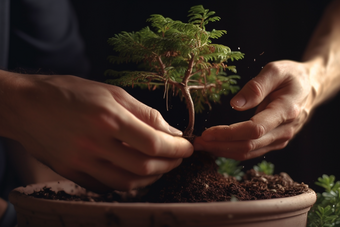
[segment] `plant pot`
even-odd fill
[[[54,227],[65,226],[69,227],[74,226],[138,226],[153,227],[160,226],[177,227],[181,226],[190,227],[213,226],[244,227],[305,227],[307,222],[307,214],[311,207],[316,202],[316,193],[311,189],[303,194],[291,197],[264,200],[225,202],[197,203],[119,203],[63,201],[36,198],[26,195],[36,191],[41,190],[46,186],[55,191],[62,190],[70,194],[85,193],[85,189],[82,188],[69,181],[62,181],[39,184],[35,184],[17,188],[10,193],[10,200],[13,204],[17,212],[18,222],[18,227],[31,226],[38,227],[42,226]]]

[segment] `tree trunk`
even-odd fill
[[[188,87],[182,84],[181,89],[182,92],[184,96],[186,103],[189,115],[189,120],[188,125],[183,134],[183,137],[192,137],[194,129],[195,120],[195,116],[194,105],[192,98],[190,94],[190,91]]]

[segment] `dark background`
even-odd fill
[[[106,40],[121,31],[136,31],[148,25],[146,20],[150,15],[155,13],[178,20],[187,21],[187,13],[191,6],[201,4],[206,8],[214,11],[222,18],[220,22],[212,23],[207,28],[208,30],[214,28],[227,30],[228,34],[214,42],[229,46],[233,50],[241,50],[245,55],[245,59],[235,63],[239,74],[242,78],[239,82],[240,87],[256,75],[267,62],[278,60],[287,59],[299,61],[315,26],[320,18],[323,10],[329,1],[309,1],[305,0],[291,1],[274,1],[270,0],[258,1],[235,0],[211,1],[135,1],[127,0],[123,1],[105,0],[71,0],[79,19],[80,30],[86,44],[87,52],[91,62],[91,79],[105,82],[104,71],[109,68],[120,69],[128,69],[130,66],[114,66],[109,64],[105,58],[113,53]],[[323,174],[332,174],[340,178],[338,154],[340,147],[338,142],[340,121],[338,117],[340,113],[338,106],[339,96],[318,108],[309,122],[289,144],[285,149],[271,152],[262,157],[242,162],[247,169],[264,159],[274,163],[276,168],[276,173],[283,171],[289,173],[295,181],[304,182],[317,189],[313,183]],[[177,97],[170,97],[170,110],[166,111],[162,90],[151,91],[127,88],[126,90],[141,101],[159,110],[167,121],[172,125],[182,130],[185,130],[187,117],[185,106]],[[213,110],[197,115],[195,132],[198,136],[206,127],[221,124],[229,124],[249,119],[255,111],[238,112],[230,108],[229,101],[231,96],[221,98],[221,104],[213,104]]]

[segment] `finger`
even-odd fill
[[[80,186],[85,188],[91,191],[99,193],[103,193],[107,192],[112,191],[113,188],[106,185],[97,180],[88,174],[81,172],[75,170],[64,166],[63,167],[62,169],[56,168],[52,168],[55,172],[63,176],[72,181]]]
[[[250,151],[254,149],[254,145],[255,145],[253,141],[233,141],[223,142],[219,141],[207,142],[201,139],[201,137],[197,137],[194,142],[194,143],[195,150],[202,150],[210,152],[216,156],[219,157],[223,157],[230,158],[238,160],[243,160],[248,159],[247,155]]]
[[[228,125],[216,126],[207,129],[203,132],[201,137],[206,141],[229,141],[246,140],[255,139],[260,137],[264,134],[264,130],[262,126],[260,124],[256,124],[253,120],[249,120],[248,121],[236,123],[229,126]]]
[[[109,88],[114,97],[116,101],[139,119],[152,127],[156,129],[170,134],[176,136],[182,136],[183,134],[181,131],[171,126],[165,121],[160,113],[156,110],[150,107],[139,101],[133,97],[121,88],[115,86],[109,85]]]
[[[157,175],[147,176],[140,176],[124,170],[114,165],[110,162],[102,159],[93,159],[90,165],[92,168],[88,170],[88,174],[99,181],[103,184],[114,189],[119,190],[126,191],[138,188],[144,187],[153,183],[157,180],[162,176],[161,174]]]
[[[225,142],[219,141],[208,142],[204,140],[200,137],[197,137],[194,143],[195,150],[204,150],[212,153],[217,156],[232,158],[238,160],[245,160],[263,155],[265,151],[266,152],[270,151],[270,149],[282,149],[293,136],[295,129],[288,125],[282,125],[269,133],[258,139],[251,140],[235,141],[229,141]]]
[[[295,106],[286,101],[285,97],[281,97],[281,99],[277,99],[268,104],[264,110],[259,112],[255,115],[248,121],[238,123],[228,126],[218,126],[212,127],[208,129],[202,133],[202,139],[209,141],[226,141],[249,140],[261,138],[261,137],[282,124],[285,124],[290,122],[297,118],[300,113],[299,109]]]
[[[179,137],[175,137],[165,133],[161,131],[158,131],[141,121],[121,106],[117,106],[112,110],[112,114],[106,117],[109,122],[107,126],[112,126],[112,132],[114,137],[128,144],[132,147],[150,156],[155,156],[169,158],[181,158],[188,157],[193,153],[193,148],[189,141],[183,138]]]
[[[276,141],[276,142],[264,147],[262,147],[253,151],[249,152],[247,159],[251,159],[262,156],[271,151],[283,149],[285,147],[286,147],[289,142],[288,140],[278,140],[280,141]]]
[[[112,145],[116,148],[114,150],[108,149],[103,149],[111,153],[110,154],[99,152],[96,154],[101,154],[101,158],[110,161],[114,165],[132,173],[141,176],[157,175],[166,173],[178,166],[179,166],[182,161],[182,158],[171,159],[173,158],[162,158],[152,157],[144,154],[131,147],[130,147],[125,144],[119,141],[115,141],[107,145]]]
[[[264,110],[272,100],[271,99],[268,95],[256,108],[255,115]]]
[[[88,153],[84,153],[82,156],[78,156],[74,159],[70,158],[69,162],[65,165],[56,164],[50,165],[53,170],[63,176],[69,179],[82,186],[94,191],[99,192],[104,192],[110,189],[123,190],[129,190],[141,187],[144,187],[154,182],[162,176],[162,174],[158,174],[147,176],[141,176],[130,172],[123,169],[104,159],[96,157],[89,155],[85,155]],[[71,168],[67,167],[71,165]]]
[[[271,63],[269,63],[262,69],[258,76],[257,76],[251,80],[232,98],[230,102],[231,106],[237,110],[243,111],[254,107],[261,103],[264,98],[270,93],[277,88],[282,81],[278,78],[277,74],[279,73],[279,69]]]

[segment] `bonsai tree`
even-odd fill
[[[211,39],[216,39],[227,33],[225,30],[215,30],[207,31],[206,27],[209,22],[219,21],[221,17],[215,16],[215,11],[210,11],[201,5],[191,7],[188,15],[189,19],[187,24],[158,14],[153,14],[147,21],[151,23],[151,27],[146,27],[136,32],[122,32],[109,39],[108,42],[119,55],[108,57],[110,63],[127,63],[132,62],[140,65],[141,71],[120,71],[108,70],[104,73],[115,77],[107,82],[121,86],[135,86],[146,87],[149,89],[155,89],[160,86],[164,86],[164,97],[168,100],[169,91],[184,98],[186,103],[189,114],[189,123],[183,134],[184,137],[190,138],[193,133],[195,120],[195,109],[197,113],[203,110],[203,105],[206,104],[211,108],[210,101],[217,102],[220,100],[220,95],[237,92],[236,79],[240,77],[236,75],[226,75],[226,69],[236,74],[236,67],[228,65],[227,62],[242,59],[245,55],[238,51],[232,51],[229,47],[219,44],[213,44]]]
[[[201,112],[205,103],[211,108],[210,101],[219,102],[221,94],[235,93],[238,89],[236,83],[237,75],[227,75],[227,70],[236,73],[236,67],[226,64],[230,61],[242,59],[245,55],[238,51],[233,51],[227,46],[212,43],[212,39],[216,39],[226,34],[226,30],[206,30],[207,25],[211,22],[219,21],[221,17],[215,16],[215,12],[205,8],[201,5],[191,7],[188,15],[189,19],[187,23],[171,19],[158,14],[153,14],[147,21],[151,23],[151,27],[146,27],[136,32],[122,32],[109,39],[108,42],[118,54],[114,56],[109,56],[109,61],[113,63],[138,63],[141,70],[121,71],[107,70],[106,74],[114,77],[107,82],[120,86],[139,86],[143,88],[153,89],[164,86],[164,97],[168,100],[169,93],[178,95],[185,100],[189,114],[189,124],[182,135],[192,141],[195,119],[195,112]],[[241,169],[237,167],[237,162],[224,159],[219,159],[224,168],[218,172],[215,158],[210,153],[202,151],[196,151],[188,158],[184,159],[180,166],[163,175],[160,179],[148,187],[140,191],[141,201],[154,202],[197,202],[230,201],[235,195],[237,199],[246,200],[259,199],[254,195],[261,195],[267,198],[280,197],[284,190],[275,191],[277,186],[269,186],[265,185],[256,188],[261,180],[254,180],[259,183],[254,184],[250,179],[264,177],[252,171],[242,176]],[[295,186],[289,177],[287,192],[293,191],[289,188]],[[265,163],[258,169],[269,171],[270,167]],[[307,189],[304,184],[297,189],[292,190],[301,192]],[[243,179],[247,191],[239,183],[236,178]],[[279,182],[288,181],[282,176],[278,176]],[[263,188],[265,188],[266,193],[259,193]],[[225,171],[231,177],[225,177]]]

